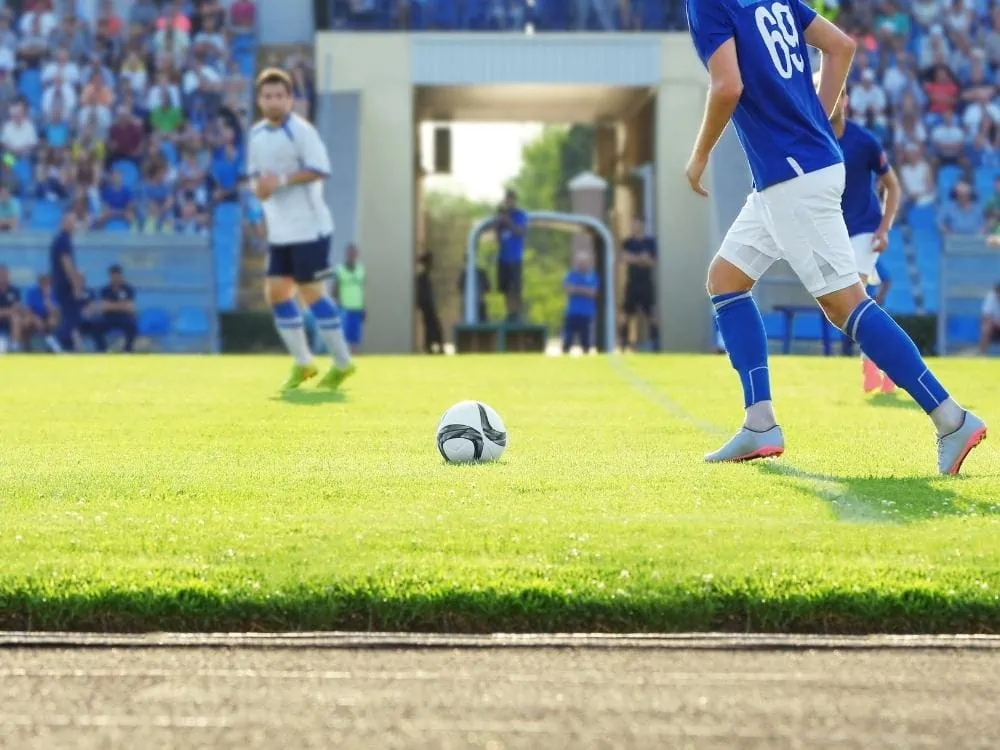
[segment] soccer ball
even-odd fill
[[[498,459],[507,447],[507,432],[504,423],[495,410],[483,403],[469,400],[460,402],[447,410],[442,417],[437,428],[436,441],[439,452],[446,461],[456,463],[490,461]]]

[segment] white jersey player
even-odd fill
[[[256,79],[257,102],[265,118],[252,128],[249,139],[248,171],[254,193],[261,201],[266,221],[269,256],[266,284],[266,297],[272,308],[278,332],[295,361],[283,388],[292,389],[318,374],[306,337],[301,311],[295,299],[296,295],[309,307],[316,321],[318,331],[333,357],[333,366],[319,382],[320,387],[336,390],[355,369],[342,331],[340,311],[328,292],[327,281],[332,274],[330,255],[334,224],[324,200],[322,183],[331,171],[326,148],[313,125],[292,111],[292,79],[285,71],[268,67]]]

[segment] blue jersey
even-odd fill
[[[885,152],[875,136],[864,128],[848,120],[839,142],[844,155],[846,178],[842,202],[844,218],[850,236],[874,232],[878,227],[883,217],[882,209],[875,191],[875,179],[890,171]]]
[[[597,309],[597,301],[595,296],[569,293],[566,315],[571,315],[591,318],[595,317]],[[599,277],[594,271],[584,272],[572,270],[566,275],[564,286],[582,287],[597,292],[599,288]]]
[[[843,158],[827,116],[815,91],[804,32],[817,13],[799,0],[686,0],[689,27],[696,51],[705,67],[718,48],[730,39],[734,39],[743,83],[743,92],[731,119],[748,160],[755,189],[759,191],[773,185],[841,162]]]
[[[505,263],[517,263],[522,262],[525,242],[525,231],[528,225],[527,213],[518,208],[513,208],[509,213],[511,223],[516,227],[522,230],[520,234],[516,233],[505,226],[498,230],[500,243],[499,260]]]

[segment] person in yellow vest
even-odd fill
[[[365,318],[364,289],[366,274],[365,268],[358,260],[358,248],[352,243],[346,247],[344,262],[336,267],[334,277],[334,297],[339,303],[343,313],[342,320],[345,338],[353,352],[360,348],[363,336],[363,326]]]

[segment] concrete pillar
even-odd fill
[[[604,222],[607,214],[607,181],[589,171],[579,174],[568,183],[571,201],[571,209],[573,213],[585,215]],[[593,238],[589,232],[579,231],[572,236],[572,251],[582,250],[595,251]],[[600,259],[594,258],[598,263]]]
[[[707,92],[707,76],[691,50],[687,39],[667,38],[665,42],[664,69],[656,94],[655,193],[656,200],[655,231],[659,246],[659,263],[657,269],[658,309],[662,346],[665,351],[706,352],[712,337],[711,315],[704,287],[708,264],[714,252],[710,235],[711,200],[697,195],[687,185],[684,169],[698,130]]]

